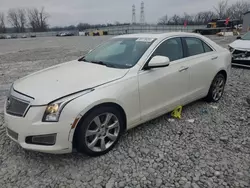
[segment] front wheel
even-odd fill
[[[221,98],[224,92],[224,91],[226,80],[225,76],[222,74],[220,73],[216,75],[210,87],[209,92],[206,98],[206,101],[211,102],[218,102]]]
[[[124,122],[120,112],[115,108],[107,106],[103,106],[93,110],[91,113],[86,116],[79,126],[80,126],[76,133],[76,145],[77,151],[84,153],[90,156],[97,156],[102,155],[108,152],[115,146],[119,139],[124,129]]]

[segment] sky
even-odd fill
[[[0,12],[7,14],[9,8],[32,8],[34,7],[39,8],[44,7],[46,12],[50,14],[49,23],[50,26],[57,26],[76,25],[80,22],[85,23],[95,24],[102,23],[113,23],[117,21],[122,23],[125,22],[132,22],[132,5],[135,4],[136,8],[136,18],[139,22],[140,14],[140,8],[141,0],[71,0],[0,0]],[[219,0],[144,0],[145,8],[145,19],[147,23],[156,23],[160,18],[166,14],[170,16],[176,14],[183,14],[184,12],[191,13],[195,13],[199,11],[213,10],[213,6],[217,4]],[[233,3],[238,0],[229,0],[229,3]]]

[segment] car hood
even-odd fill
[[[245,50],[243,49],[250,50],[250,40],[237,40],[230,44],[231,47],[237,49],[241,49]]]
[[[117,69],[108,67],[101,65],[75,60],[48,68],[34,73],[18,80],[14,83],[13,87],[16,91],[34,98],[35,100],[31,103],[34,105],[41,105],[46,104],[52,101],[70,94],[83,90],[91,88],[122,78],[128,71],[128,69]]]

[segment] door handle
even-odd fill
[[[181,67],[179,70],[179,72],[181,72],[185,71],[190,67]]]
[[[212,57],[211,60],[214,60],[218,58],[218,56],[214,56],[216,57]]]

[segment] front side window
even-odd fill
[[[117,39],[112,39],[100,46],[95,49],[89,53],[84,57],[84,61],[92,63],[104,64],[105,65],[116,68],[130,68],[136,64],[141,57],[151,45],[155,40],[154,38],[115,38]]]
[[[211,47],[209,47],[204,41],[203,44],[205,52],[209,52],[213,51]]]
[[[163,56],[169,57],[170,61],[174,61],[183,58],[184,54],[183,53],[182,43],[180,38],[173,38],[165,41],[161,44],[160,45],[155,51],[153,55],[154,56],[158,55]]]

